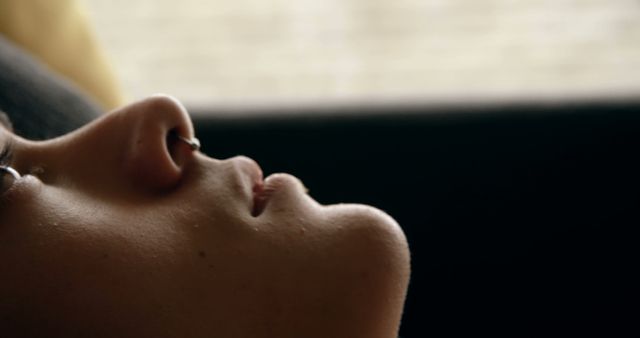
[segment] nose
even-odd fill
[[[143,102],[132,111],[127,111],[123,116],[125,127],[130,130],[129,139],[123,150],[124,160],[124,169],[136,184],[155,190],[159,190],[169,188],[177,183],[188,160],[192,155],[192,149],[187,143],[180,141],[180,138],[192,139],[194,135],[192,123],[184,107],[176,100],[168,96],[155,96]]]
[[[194,150],[179,138],[192,139],[194,135],[192,123],[184,107],[174,98],[163,95],[156,95],[108,114],[80,129],[59,139],[53,140],[41,147],[50,159],[51,167],[57,176],[78,185],[85,184],[103,191],[112,190],[132,189],[156,192],[172,188],[177,185],[194,155]]]

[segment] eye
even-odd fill
[[[14,169],[7,164],[10,163],[12,156],[12,145],[10,141],[7,141],[2,147],[0,151],[0,194],[5,192],[13,185],[16,180],[20,178],[20,174]]]
[[[19,173],[11,167],[5,166],[0,166],[0,195],[1,195],[12,187],[16,180],[17,180],[21,177]]]

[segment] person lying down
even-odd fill
[[[308,195],[301,181],[289,174],[274,174],[264,178],[258,163],[242,155],[222,160],[207,156],[200,147],[187,112],[176,99],[159,94],[103,115],[78,129],[49,140],[33,141],[15,134],[7,117],[0,128],[0,337],[253,337],[391,338],[397,336],[410,272],[408,244],[400,227],[390,216],[373,207],[355,204],[321,205]]]

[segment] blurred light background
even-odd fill
[[[407,101],[423,102],[477,99],[494,100],[548,97],[556,98],[627,97],[640,95],[640,1],[633,0],[234,0],[84,0],[89,13],[130,100],[161,92],[172,94],[191,106],[237,105],[263,103]]]

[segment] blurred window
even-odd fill
[[[326,0],[85,0],[99,36],[105,44],[125,89],[133,99],[157,92],[167,92],[194,106],[207,106],[254,103],[369,101],[374,100],[463,100],[469,98],[509,98],[550,96],[554,97],[625,96],[640,94],[640,0]]]

